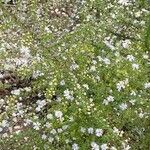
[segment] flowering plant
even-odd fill
[[[149,124],[150,120],[149,116],[150,78],[149,74],[150,62],[150,56],[149,52],[150,48],[149,15],[149,6],[148,2],[139,0],[109,0],[105,1],[101,0],[64,0],[38,1],[34,0],[30,1],[17,1],[2,0],[0,7],[1,9],[0,14],[1,18],[0,33],[1,40],[0,47],[0,59],[1,63],[0,78],[0,148],[5,149],[32,149],[47,150],[51,149],[80,150],[121,150],[138,149],[145,150],[149,150]]]

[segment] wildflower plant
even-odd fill
[[[0,30],[0,59],[1,63],[0,74],[0,149],[34,149],[45,150],[53,149],[78,150],[115,150],[120,149],[127,150],[131,149],[135,150],[139,149],[149,150],[149,144],[150,132],[149,123],[150,105],[149,101],[150,95],[150,53],[149,10],[150,10],[148,1],[140,0],[83,0],[51,0],[47,1],[35,0],[30,1],[8,0],[4,0],[0,2],[0,15],[1,19]]]

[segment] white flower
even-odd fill
[[[98,60],[101,61],[103,60],[101,56],[97,56]]]
[[[103,135],[103,130],[101,129],[96,129],[95,133],[97,134],[95,135],[99,137]]]
[[[126,103],[123,103],[119,105],[120,109],[122,110],[126,110],[128,106]]]
[[[83,127],[81,127],[80,131],[83,133],[87,132],[85,131],[87,130]]]
[[[46,26],[44,29],[47,33],[51,33],[53,32],[49,29],[50,28]]]
[[[31,91],[31,87],[26,87],[23,89],[27,92],[30,92]]]
[[[58,133],[62,133],[63,131],[63,129],[59,128],[57,130]]]
[[[69,91],[68,89],[64,91],[64,94],[65,98],[72,101],[74,99],[73,95],[73,91]]]
[[[64,130],[66,130],[68,127],[68,125],[63,125],[62,128]]]
[[[52,124],[48,122],[47,121],[45,125],[47,128],[51,128]]]
[[[95,66],[91,66],[90,71],[96,71],[96,67]]]
[[[48,137],[44,134],[42,136],[43,141],[44,140]]]
[[[113,132],[117,134],[118,136],[120,133],[119,129],[115,128],[117,127],[113,127]]]
[[[3,120],[0,124],[2,127],[8,127],[9,125],[7,120]]]
[[[92,150],[99,150],[100,149],[99,146],[96,142],[92,142],[91,144]]]
[[[103,61],[106,65],[109,65],[110,64],[110,60],[108,58],[104,58]]]
[[[61,111],[55,111],[55,117],[58,118],[62,118],[63,114]]]
[[[16,96],[20,95],[20,89],[16,89],[16,90],[11,91],[11,94],[18,95]]]
[[[88,127],[88,132],[89,134],[93,134],[94,132],[94,130],[91,126],[89,129]]]
[[[125,84],[124,81],[119,81],[119,83],[117,83],[117,90],[120,91],[125,88]]]
[[[137,64],[132,64],[133,71],[134,70],[138,70],[139,69],[139,65]]]
[[[54,140],[54,138],[53,137],[49,137],[48,140],[51,144]]]
[[[111,150],[117,150],[117,147],[116,149],[113,145],[110,149]]]
[[[26,57],[30,57],[30,51],[28,47],[22,46],[20,50],[20,53],[24,55]]]
[[[111,50],[115,50],[115,47],[111,44],[112,43],[107,40],[104,41],[104,42],[108,48],[109,47]]]
[[[107,144],[103,144],[99,147],[101,147],[101,150],[107,150],[108,148]]]
[[[140,17],[141,15],[141,11],[139,11],[135,13],[135,17]]]
[[[109,103],[107,99],[104,99],[103,103],[104,105],[108,105]]]
[[[72,150],[78,150],[79,148],[78,144],[74,143],[72,146]]]
[[[127,55],[127,60],[129,60],[131,62],[135,60],[135,57],[132,55]]]
[[[127,6],[129,4],[129,0],[119,0],[118,3],[119,4]]]
[[[130,40],[126,40],[122,41],[122,44],[123,48],[128,49],[130,44],[131,44]]]
[[[70,67],[71,70],[75,70],[80,67],[78,66],[80,65],[78,65],[74,62]]]
[[[0,78],[1,80],[4,76],[4,75],[0,73]]]
[[[88,84],[83,84],[83,88],[84,86],[88,91],[89,87]]]
[[[144,84],[144,88],[146,89],[150,88],[150,82]]]
[[[139,115],[140,118],[143,118],[144,117],[144,113],[142,112],[140,112]]]
[[[2,2],[6,3],[6,4],[12,0],[2,0]]]
[[[54,129],[53,129],[49,132],[54,135],[58,132]]]
[[[41,111],[42,108],[46,105],[46,101],[44,100],[39,100],[36,102],[38,105],[36,108],[37,113],[38,112]]]
[[[47,119],[53,119],[53,115],[52,114],[48,114],[47,117]]]
[[[4,129],[0,127],[0,132],[4,131],[2,130]]]
[[[143,57],[144,59],[148,59],[149,57],[147,54],[143,54]]]
[[[1,106],[5,103],[4,99],[0,99],[0,106]]]
[[[65,85],[65,81],[63,79],[60,83],[61,86]]]
[[[33,122],[33,127],[35,130],[39,130],[40,129],[40,125],[42,125],[38,122]]]
[[[110,96],[107,97],[108,102],[113,102],[114,101],[114,97],[110,95]]]
[[[125,143],[123,142],[122,141],[123,150],[129,150],[131,147]]]

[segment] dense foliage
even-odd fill
[[[0,149],[5,150],[63,150],[90,150],[130,150],[148,150],[150,146],[150,78],[150,4],[145,0],[22,0],[2,0],[0,3],[0,65]]]

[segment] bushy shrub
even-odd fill
[[[149,140],[150,138],[149,97],[150,82],[149,33],[149,6],[148,2],[139,0],[135,1],[123,0],[86,0],[48,1],[44,0],[20,1],[9,1],[1,1],[1,9],[0,13],[1,17],[0,34],[1,39],[0,48],[1,71],[0,76],[0,138],[0,149],[14,149],[18,150],[43,149],[86,150],[90,149],[95,150],[112,150],[121,149],[125,150],[134,149],[148,150],[150,146]]]

